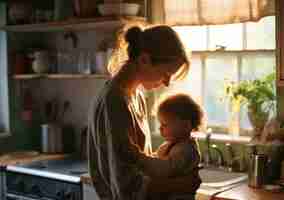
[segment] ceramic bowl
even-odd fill
[[[121,15],[130,16],[134,16],[138,14],[139,9],[140,5],[139,4],[129,3],[106,3],[98,5],[98,7],[99,13],[103,16]]]

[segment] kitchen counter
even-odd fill
[[[261,189],[255,189],[248,187],[247,183],[245,181],[244,183],[238,184],[234,186],[232,186],[226,189],[223,192],[219,191],[209,191],[211,190],[206,191],[205,189],[201,187],[197,192],[197,196],[196,199],[199,200],[204,200],[202,199],[211,200],[279,200],[284,199],[284,191],[282,192],[274,192],[268,191]],[[92,184],[91,181],[89,174],[85,174],[81,176],[81,180],[83,184],[88,184],[86,185]]]
[[[89,174],[90,173],[86,173],[86,174],[81,175],[81,180],[83,184],[91,185],[92,184],[92,180]]]
[[[284,190],[281,192],[275,192],[269,191],[262,189],[255,189],[248,187],[247,183],[243,183],[243,184],[237,186],[231,189],[220,193],[211,198],[211,200],[280,200],[284,199]]]
[[[24,164],[29,163],[34,161],[49,160],[57,159],[61,159],[67,156],[67,154],[55,154],[37,153],[35,152],[28,154],[26,152],[21,156],[20,153],[16,153],[18,154],[10,153],[4,154],[0,156],[0,166],[12,165],[17,164]]]
[[[218,189],[211,188],[202,186],[198,189],[196,197],[197,200],[210,200],[213,195],[220,192],[228,189],[229,188],[234,187],[232,186],[226,187]],[[88,186],[89,186],[93,183],[92,182],[90,175],[87,173],[83,175],[82,174],[81,179],[82,183]]]
[[[277,200],[284,199],[284,192],[274,192],[268,191],[261,189],[255,189],[248,187],[246,182],[240,184],[218,191],[201,187],[197,192],[197,200],[226,200]],[[32,162],[36,161],[47,160],[51,160],[62,159],[68,156],[68,154],[43,154],[40,153],[36,154],[31,154],[28,156],[19,156],[19,154],[15,154],[5,155],[0,156],[0,165],[3,166],[17,164],[23,164]],[[90,175],[87,173],[80,176],[82,183],[91,186],[92,182]]]

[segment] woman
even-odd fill
[[[139,27],[134,27],[128,30],[125,36],[126,42],[128,42],[128,60],[114,77],[109,81],[105,85],[98,97],[91,112],[90,118],[88,140],[89,163],[90,173],[95,188],[98,194],[101,199],[116,200],[130,200],[145,199],[146,186],[152,192],[160,192],[164,189],[170,191],[179,189],[184,180],[169,180],[165,177],[162,182],[147,181],[137,154],[142,152],[148,155],[151,153],[151,144],[150,135],[144,98],[140,90],[141,86],[147,90],[155,89],[161,86],[168,86],[172,78],[177,78],[182,77],[188,72],[189,66],[183,46],[175,32],[169,26],[156,26],[142,31]],[[187,185],[187,191],[192,187],[198,187],[200,183],[199,179],[190,185]],[[190,178],[188,178],[186,183],[190,184]]]

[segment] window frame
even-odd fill
[[[194,50],[189,53],[189,56],[198,56],[200,60],[201,66],[201,98],[200,96],[201,101],[201,105],[204,106],[205,101],[206,87],[206,59],[208,55],[217,54],[230,54],[236,56],[237,62],[237,79],[238,83],[241,79],[241,75],[242,61],[244,55],[251,54],[268,54],[273,55],[277,58],[277,43],[275,48],[267,49],[247,49],[247,33],[248,23],[242,23],[242,45],[241,43],[242,49],[240,50],[209,50],[211,42],[210,39],[210,29],[211,25],[206,26],[206,50]],[[234,135],[229,132],[229,126],[219,126],[209,125],[208,128],[213,128],[213,133],[223,134],[228,135]],[[239,111],[236,118],[238,126],[239,132],[237,136],[248,136],[251,130],[247,129],[241,128],[241,117]],[[276,33],[277,31],[277,19],[275,16],[275,21]],[[190,50],[186,49],[187,51]]]
[[[280,0],[276,0],[276,6],[275,4],[276,12],[276,39],[277,43],[276,41],[277,48],[276,46],[277,54],[277,85],[281,87],[282,86],[284,86],[284,68],[283,64],[284,54],[284,37],[281,35],[283,35],[284,27],[283,25],[284,21],[284,12],[283,5],[284,7],[284,2]]]
[[[242,62],[243,56],[247,56],[249,54],[268,54],[269,56],[273,55],[276,56],[276,52],[272,49],[270,50],[264,49],[266,50],[260,49],[262,50],[243,50],[217,51],[193,51],[191,52],[192,56],[198,56],[201,60],[201,82],[201,92],[202,96],[200,97],[201,101],[200,103],[204,106],[205,100],[204,102],[204,98],[206,93],[206,86],[205,88],[206,82],[206,63],[205,61],[209,54],[211,55],[214,54],[223,54],[223,55],[227,54],[231,55],[236,56],[237,62],[237,81],[241,81],[241,74]],[[207,127],[212,129],[214,133],[230,135],[233,134],[228,131],[229,127],[227,126],[220,126],[208,125]],[[240,127],[241,121],[240,113],[237,113],[236,122],[239,126],[240,131],[239,136],[248,136],[251,130],[242,128]]]

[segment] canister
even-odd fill
[[[265,177],[266,177],[267,165],[268,158],[267,155],[263,154],[251,154],[250,157],[249,161],[248,176],[248,184],[249,186],[254,188],[258,188],[262,187],[263,183],[264,185],[266,180]]]
[[[54,123],[49,123],[51,124],[42,124],[41,127],[41,151],[44,153],[59,153],[63,152],[62,137],[62,131],[60,126]]]

